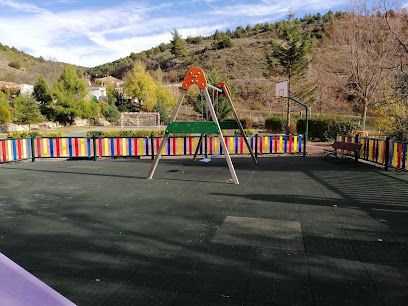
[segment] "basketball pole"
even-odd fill
[[[293,98],[288,95],[288,97],[287,98],[305,107],[306,114],[305,127],[304,144],[303,157],[307,156],[306,155],[306,148],[308,137],[308,118],[309,114],[308,113],[309,107],[305,104]]]

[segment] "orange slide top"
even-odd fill
[[[193,67],[187,71],[186,75],[182,84],[182,88],[186,90],[190,88],[193,84],[197,85],[200,89],[205,89],[207,86],[206,78],[202,69],[197,67]]]

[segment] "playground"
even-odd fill
[[[253,305],[269,304],[330,305],[406,305],[408,300],[408,175],[396,172],[386,172],[380,168],[346,159],[326,159],[322,156],[281,156],[258,159],[257,165],[249,157],[232,158],[240,184],[234,185],[224,158],[215,158],[209,163],[201,163],[186,159],[162,159],[152,180],[146,180],[146,174],[151,166],[152,160],[45,161],[2,165],[0,173],[0,249],[3,254],[78,305],[128,305],[153,304],[176,305],[210,304]]]

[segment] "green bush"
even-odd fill
[[[286,118],[284,118],[281,116],[271,116],[273,117],[266,118],[265,121],[265,128],[269,131],[276,133],[281,133],[285,131],[286,127]]]
[[[7,138],[18,138],[35,137],[43,137],[44,135],[44,133],[42,132],[29,132],[25,131],[23,132],[9,132],[7,136]]]
[[[0,124],[10,123],[9,122],[11,121],[12,117],[7,107],[3,106],[0,106]]]
[[[213,41],[212,44],[212,48],[216,50],[222,49],[225,48],[229,48],[233,46],[233,43],[230,37],[227,35],[223,33],[220,38]]]
[[[13,68],[17,69],[21,69],[21,65],[20,63],[16,61],[13,61],[8,64],[8,65]]]
[[[162,100],[158,100],[153,109],[153,112],[159,112],[160,116],[160,119],[161,123],[166,124],[168,124],[167,123],[169,119],[168,113],[168,109],[166,105]]]
[[[88,131],[86,134],[87,137],[102,137],[103,131]]]
[[[255,132],[251,129],[248,129],[244,130],[245,135],[247,136],[251,136],[255,135]],[[241,131],[239,130],[235,130],[234,134],[237,135],[242,135]]]
[[[312,119],[309,119],[309,140],[326,141],[330,141],[336,138],[336,134],[348,135],[346,134],[351,134],[352,130],[359,130],[359,123],[351,119],[347,119],[336,117],[323,116]],[[305,119],[301,119],[297,121],[297,129],[298,133],[303,134],[305,133]]]
[[[63,133],[61,132],[49,132],[47,135],[47,137],[63,137]]]
[[[107,121],[108,120],[110,122],[118,122],[119,119],[121,115],[121,113],[120,113],[115,105],[108,105],[107,107],[103,109],[103,115]]]

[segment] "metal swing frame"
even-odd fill
[[[239,181],[237,176],[227,147],[223,137],[218,119],[210,96],[207,89],[208,88],[214,89],[213,93],[221,94],[226,97],[232,110],[233,115],[242,134],[245,140],[246,145],[254,162],[257,163],[257,160],[250,146],[235,108],[232,102],[228,88],[225,83],[218,83],[217,86],[213,86],[207,83],[204,73],[199,67],[193,67],[187,72],[182,85],[182,91],[175,109],[172,115],[165,134],[160,143],[158,151],[148,174],[147,179],[152,179],[162,154],[163,149],[169,138],[169,133],[200,133],[201,135],[200,140],[197,146],[194,158],[195,159],[204,134],[212,133],[218,135],[219,141],[225,153],[225,158],[234,183],[239,185]],[[202,94],[205,98],[211,117],[213,121],[203,122],[179,122],[175,121],[187,92],[192,85],[197,85],[200,89]]]

